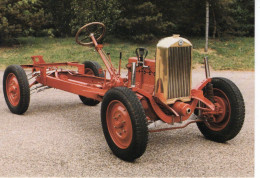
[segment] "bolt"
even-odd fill
[[[127,122],[123,121],[122,121],[123,124]]]
[[[113,117],[113,119],[118,120],[117,117]]]
[[[126,133],[126,130],[123,129],[123,132]]]

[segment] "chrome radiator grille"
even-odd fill
[[[190,97],[191,83],[191,46],[187,46],[189,47],[170,47],[168,53],[169,64],[168,67],[169,72],[168,87],[168,99],[184,97]]]

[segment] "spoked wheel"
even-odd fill
[[[7,67],[4,73],[3,84],[3,89],[6,102],[11,112],[15,113],[16,114],[22,114],[27,111],[29,105],[30,99],[30,91],[28,82],[27,77],[22,67],[18,65],[12,65]]]
[[[225,78],[213,78],[212,80],[214,95],[215,105],[217,113],[213,114],[202,113],[202,117],[206,118],[204,122],[197,123],[199,129],[204,136],[209,139],[215,141],[220,142],[224,142],[229,140],[235,137],[240,131],[242,127],[244,120],[245,114],[245,110],[244,101],[241,93],[235,84],[231,81]]]
[[[142,156],[146,149],[148,138],[148,131],[146,117],[142,106],[139,100],[135,94],[129,89],[125,87],[117,87],[109,90],[105,95],[102,103],[101,112],[102,126],[105,137],[108,144],[113,153],[118,157],[126,161],[132,161]]]
[[[105,77],[103,71],[100,73],[100,70],[102,70],[101,66],[96,62],[94,61],[86,61],[83,63],[85,66],[85,74],[90,75],[101,77]],[[89,98],[82,96],[79,95],[80,98],[82,102],[86,105],[90,106],[94,106],[100,103],[100,101]]]

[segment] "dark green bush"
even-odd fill
[[[35,35],[42,30],[42,27],[48,23],[48,18],[49,16],[44,13],[44,10],[42,6],[42,2],[39,0],[1,0],[0,3],[0,43],[13,42],[16,37],[21,36]]]

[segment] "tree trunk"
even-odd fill
[[[209,4],[208,0],[206,0],[206,23],[205,32],[205,36],[206,42],[205,43],[205,47],[204,51],[207,52],[208,50],[208,38],[209,24]]]
[[[214,22],[213,34],[212,38],[213,37],[214,40],[216,36],[216,32],[217,28],[216,25],[216,21],[214,9],[212,10],[213,14],[213,20],[214,18],[213,22]]]

